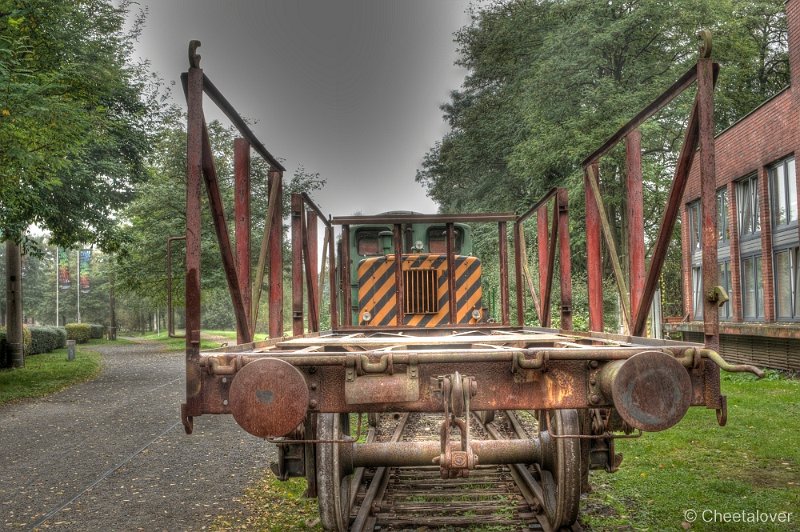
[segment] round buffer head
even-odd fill
[[[247,364],[237,372],[231,384],[229,396],[230,409],[236,422],[249,433],[259,437],[276,437],[288,434],[296,428],[305,418],[309,402],[309,391],[305,380],[301,372],[288,362],[278,359],[262,359]]]

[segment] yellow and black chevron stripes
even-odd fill
[[[358,266],[358,321],[359,325],[382,326],[398,326],[395,287],[395,264],[394,255],[364,259]],[[438,299],[434,307],[439,309],[434,313],[409,313],[405,315],[404,325],[418,327],[432,327],[449,322],[448,276],[446,255],[413,255],[403,255],[402,270],[436,270],[436,280],[435,295]],[[473,323],[472,312],[476,308],[481,308],[482,289],[481,284],[481,263],[476,257],[459,256],[455,258],[455,276],[457,315],[457,323]],[[420,292],[414,291],[407,291],[406,297],[417,297]],[[371,319],[365,323],[362,318],[365,312],[369,312]],[[409,309],[417,306],[406,303]]]

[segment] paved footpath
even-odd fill
[[[179,405],[184,394],[183,353],[163,353],[157,344],[113,345],[96,346],[103,355],[103,370],[98,379],[44,398],[0,407],[0,530],[39,529],[79,530],[200,530],[210,524],[215,516],[225,512],[249,483],[260,477],[273,456],[273,447],[241,430],[230,416],[203,416],[195,419],[195,432],[187,437],[179,420]]]

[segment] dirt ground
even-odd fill
[[[162,353],[157,344],[97,346],[103,357],[103,371],[98,379],[41,399],[0,406],[0,529],[123,530],[202,530],[210,524],[214,516],[223,513],[252,481],[260,477],[271,459],[275,448],[241,430],[230,416],[204,416],[195,420],[195,433],[187,437],[179,420],[179,405],[184,394],[183,353]]]

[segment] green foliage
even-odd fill
[[[105,326],[101,324],[89,324],[90,330],[90,339],[102,339],[104,336]]]
[[[62,341],[62,334],[60,330],[54,327],[33,326],[29,328],[31,335],[31,349],[29,354],[38,354],[50,352],[65,345]]]
[[[67,245],[77,242],[97,242],[103,248],[112,249],[118,245],[116,211],[131,199],[134,185],[146,177],[142,158],[149,146],[148,131],[159,115],[154,84],[148,78],[144,66],[131,63],[132,42],[140,31],[140,19],[127,34],[125,28],[130,2],[113,3],[108,0],[89,0],[78,2],[63,0],[6,0],[0,12],[0,127],[0,194],[3,200],[0,216],[3,237],[18,240],[32,223],[50,230],[54,244]]]
[[[450,100],[441,107],[451,129],[426,155],[416,178],[445,212],[524,211],[555,185],[569,188],[573,276],[579,277],[586,268],[583,179],[580,162],[696,62],[698,43],[694,36],[699,28],[710,28],[714,36],[714,58],[722,64],[715,105],[718,132],[787,85],[786,26],[782,0],[722,0],[624,1],[596,2],[589,0],[492,2],[472,9],[472,23],[456,34],[460,56],[457,64],[469,70],[462,88],[451,93]],[[650,248],[656,235],[693,97],[691,90],[642,126],[643,169],[645,192],[645,243]],[[609,152],[601,166],[601,189],[620,255],[628,256],[625,239],[624,146]],[[662,282],[665,301],[680,301],[680,244],[671,246]],[[476,252],[483,258],[496,257],[497,237],[495,230],[476,231]],[[575,320],[584,320],[586,309],[573,304]],[[614,291],[606,291],[608,309],[616,307]],[[494,266],[485,259],[484,264],[491,280]],[[604,268],[610,278],[611,268],[606,255]],[[534,242],[535,231],[527,240]]]
[[[67,340],[76,340],[76,343],[87,343],[91,337],[91,325],[84,323],[69,323],[64,326],[67,333]]]

